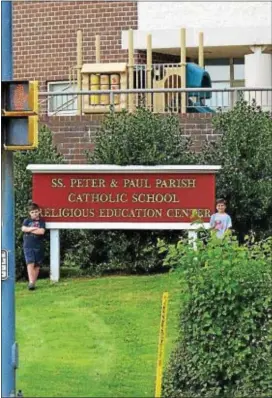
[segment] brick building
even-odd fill
[[[165,44],[167,40],[172,40],[171,21],[176,21],[179,11],[182,19],[181,7],[185,4],[178,5],[156,2],[157,6],[154,9],[154,4],[131,1],[20,1],[13,3],[13,43],[14,65],[14,79],[35,79],[39,81],[41,91],[60,91],[69,83],[72,68],[76,66],[76,30],[82,30],[83,40],[83,63],[95,63],[95,35],[101,35],[101,62],[127,62],[128,58],[127,41],[127,30],[131,27],[135,32],[134,59],[136,63],[146,63],[146,52],[143,43],[144,32],[149,27],[154,30],[153,63],[160,62],[179,62],[179,50],[176,42]],[[76,116],[75,112],[63,112],[55,116],[49,116],[47,99],[43,99],[41,103],[42,116],[41,123],[46,124],[51,128],[57,146],[70,162],[76,163],[85,161],[83,150],[92,146],[90,139],[94,134],[103,116],[96,114]],[[226,45],[220,53],[220,60],[214,59],[219,48],[213,53],[210,46],[205,57],[207,58],[206,67],[216,77],[220,75],[219,81],[213,79],[215,85],[231,86],[244,84],[244,65],[243,56],[247,53],[244,46],[237,47]],[[211,115],[186,114],[180,116],[181,124],[185,133],[193,136],[196,142],[196,147],[199,148],[204,138],[215,139],[211,126]],[[195,44],[190,44],[189,53],[190,59],[195,60],[197,52]],[[243,20],[248,21],[249,27],[252,22],[252,10],[247,6],[250,11],[247,16],[244,12]],[[167,30],[163,31],[156,30],[161,26],[164,14]],[[211,18],[217,19],[216,12],[212,16],[210,10],[206,11],[210,17],[209,25],[213,23]],[[260,9],[256,5],[254,19]],[[237,14],[237,10],[233,11],[232,19]],[[199,29],[206,25],[199,22]],[[260,14],[260,24],[264,17]],[[264,41],[265,33],[260,40]],[[189,32],[189,42],[192,42]]]

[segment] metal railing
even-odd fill
[[[186,93],[186,113],[213,113],[219,111],[227,111],[231,109],[238,100],[242,99],[251,104],[253,101],[264,110],[272,112],[272,87],[268,87],[248,88],[240,87],[238,88],[188,88],[184,89],[178,88],[156,88],[148,89],[144,88],[136,89],[108,90],[89,90],[75,91],[39,92],[40,99],[46,98],[49,103],[50,115],[73,115],[78,114],[78,100],[82,101],[82,114],[97,113],[106,113],[111,110],[118,111],[125,109],[132,111],[137,107],[143,107],[155,113],[181,113],[182,97],[182,93]],[[42,114],[47,112],[47,106],[40,110]]]

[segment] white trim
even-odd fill
[[[68,174],[77,173],[135,173],[145,173],[149,172],[158,173],[166,172],[177,173],[217,173],[221,168],[221,166],[205,165],[177,165],[145,166],[129,166],[107,165],[97,164],[99,165],[88,165],[84,164],[76,165],[55,165],[31,164],[27,166],[27,170],[29,170],[33,173],[70,173]]]
[[[269,26],[248,27],[240,26],[236,26],[232,27],[199,27],[199,29],[188,27],[186,29],[186,48],[198,48],[199,43],[198,38],[199,31],[203,31],[205,42],[205,49],[214,47],[243,46],[249,47],[247,53],[251,53],[249,46],[256,45],[271,45],[271,27]],[[173,48],[180,49],[180,29],[175,28],[173,29],[166,28],[164,29],[153,29],[145,30],[139,29],[133,31],[134,45],[134,50],[146,50],[146,39],[148,33],[152,35],[152,51],[175,49]],[[122,50],[128,50],[128,30],[121,30]]]
[[[178,223],[141,223],[137,222],[133,223],[129,222],[125,223],[119,222],[61,222],[46,222],[46,228],[55,230],[60,229],[101,229],[99,230],[108,229],[112,229],[135,230],[161,230],[165,229],[174,230],[196,230],[203,226],[206,228],[209,228],[209,223],[197,224],[193,224],[184,222]]]
[[[69,80],[59,80],[57,81],[48,81],[47,83],[48,91],[50,91],[49,88],[50,85],[53,85],[66,84],[68,88],[71,84]]]

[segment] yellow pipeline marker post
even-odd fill
[[[162,382],[163,361],[164,355],[164,351],[166,332],[167,311],[168,309],[168,292],[163,292],[162,303],[161,313],[160,330],[159,336],[158,353],[157,365],[156,378],[155,398],[161,398]]]

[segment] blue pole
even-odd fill
[[[15,370],[17,366],[17,346],[15,342],[15,237],[14,200],[13,154],[11,151],[6,151],[1,148],[2,155],[1,159],[2,173],[2,248],[8,251],[8,279],[1,281],[2,328],[2,368],[1,372],[2,380],[2,396],[5,397],[15,396]],[[1,38],[2,42],[2,75],[1,77],[2,81],[8,80],[12,80],[13,76],[12,47],[12,1],[1,1],[1,26],[2,34]]]

